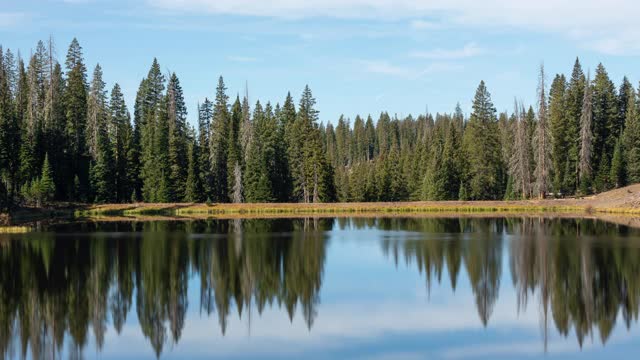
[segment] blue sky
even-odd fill
[[[475,89],[480,80],[485,80],[498,110],[511,110],[514,97],[532,104],[536,91],[538,66],[544,61],[548,84],[556,72],[570,73],[575,57],[579,56],[586,70],[603,62],[617,86],[625,73],[635,86],[640,78],[634,73],[640,53],[640,24],[632,14],[640,14],[640,3],[630,0],[567,0],[563,1],[449,0],[308,0],[303,2],[291,0],[111,0],[0,0],[0,44],[28,55],[38,40],[54,36],[59,59],[63,61],[69,41],[76,36],[82,45],[89,72],[100,61],[108,87],[117,81],[122,87],[130,108],[141,78],[146,74],[154,56],[158,59],[164,71],[175,71],[181,80],[189,110],[189,121],[195,121],[196,103],[214,95],[217,76],[223,75],[231,96],[243,92],[247,81],[251,100],[282,102],[288,90],[297,100],[305,84],[309,84],[316,98],[322,121],[335,121],[342,114],[352,119],[358,114],[376,116],[382,110],[399,116],[429,112],[452,112],[457,101],[468,114]]]

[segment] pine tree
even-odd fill
[[[4,60],[0,56],[0,211],[12,206],[18,181],[17,172],[18,165],[16,154],[20,146],[19,139],[19,126],[12,102],[12,96],[9,82],[10,78],[7,69],[3,63]]]
[[[97,64],[94,70],[90,90],[88,95],[87,114],[87,120],[86,137],[89,154],[94,161],[97,158],[99,138],[99,134],[98,134],[105,125],[107,121],[107,93],[105,88],[106,84],[103,80],[103,73],[99,64]]]
[[[567,162],[565,168],[565,183],[564,188],[572,192],[578,190],[579,184],[580,162],[580,153],[582,144],[581,137],[581,129],[580,125],[582,116],[582,110],[584,99],[584,93],[587,82],[581,66],[578,58],[576,58],[571,78],[566,91],[565,108],[565,117],[567,124],[565,136],[567,147]]]
[[[635,92],[632,91],[629,97],[627,108],[625,124],[625,129],[622,137],[624,152],[624,157],[626,168],[627,180],[631,183],[640,183],[640,119],[638,116],[638,106]]]
[[[209,159],[210,155],[210,134],[211,120],[213,116],[213,103],[206,97],[204,101],[199,107],[198,120],[198,140],[199,158],[198,162],[200,166],[200,171],[199,175],[202,186],[205,199],[210,197],[211,195],[213,180]]]
[[[258,101],[254,107],[253,120],[253,127],[254,133],[252,136],[253,141],[249,145],[249,153],[246,166],[246,173],[244,189],[247,202],[254,203],[267,202],[271,202],[275,200],[272,189],[269,166],[270,158],[273,154],[272,150],[274,144],[271,143],[270,131],[271,131],[267,112],[263,110],[262,104]]]
[[[114,165],[113,149],[107,131],[106,124],[102,124],[96,134],[97,145],[95,157],[91,164],[90,175],[90,179],[93,197],[92,200],[98,203],[109,203],[116,201],[116,172]]]
[[[53,172],[50,165],[47,154],[45,154],[41,175],[38,188],[40,193],[39,202],[45,204],[52,200],[55,194],[55,185],[53,181]]]
[[[502,186],[500,182],[502,170],[499,136],[497,126],[496,111],[491,100],[490,94],[486,88],[484,81],[481,81],[476,93],[473,103],[473,111],[470,117],[464,136],[463,142],[468,164],[467,173],[464,178],[466,182],[465,189],[466,195],[472,200],[497,199],[502,198]]]
[[[552,165],[554,170],[553,183],[553,189],[557,192],[566,192],[565,185],[565,173],[567,166],[567,157],[568,143],[566,138],[567,126],[568,126],[565,109],[566,105],[566,78],[562,75],[556,75],[551,85],[549,96],[549,120],[551,128],[552,150]]]
[[[112,146],[112,152],[114,160],[115,195],[116,201],[121,202],[127,201],[134,190],[134,186],[131,175],[128,172],[132,170],[132,150],[133,130],[130,123],[130,117],[120,86],[116,83],[111,91],[110,104],[109,124],[108,128],[110,141]]]
[[[238,95],[232,107],[229,128],[227,165],[229,167],[227,183],[229,184],[229,198],[234,203],[240,203],[243,201],[242,184],[242,169],[243,165],[240,128],[242,121],[242,106]]]
[[[583,194],[588,193],[593,169],[592,164],[593,138],[593,134],[591,129],[593,114],[592,91],[588,77],[585,86],[584,95],[581,118],[580,119],[580,139],[579,168],[579,177],[580,189]]]
[[[185,196],[184,200],[188,202],[201,202],[204,200],[200,173],[200,164],[199,143],[196,139],[195,130],[192,130],[191,140],[188,147],[188,166],[185,190]]]
[[[600,172],[599,164],[610,164],[616,141],[620,134],[621,128],[618,124],[617,96],[615,87],[613,83],[609,78],[607,73],[603,65],[599,64],[596,70],[596,74],[593,82],[592,97],[592,107],[593,117],[592,122],[593,142],[592,163],[596,173]],[[610,169],[602,169],[602,174],[608,174]],[[607,157],[606,161],[603,161],[602,157]]]
[[[302,94],[297,115],[292,132],[294,145],[290,148],[289,153],[294,155],[296,159],[293,164],[292,172],[294,191],[294,199],[307,203],[311,202],[330,201],[335,197],[333,179],[333,169],[327,160],[326,155],[322,150],[322,142],[320,130],[318,124],[318,113],[315,107],[316,101],[307,85]],[[326,174],[331,173],[331,178]]]
[[[167,178],[169,175],[167,151],[168,147],[168,126],[166,101],[163,93],[165,88],[165,79],[160,70],[160,66],[155,57],[146,78],[141,84],[139,91],[139,98],[140,104],[136,115],[140,130],[140,159],[141,165],[140,176],[142,184],[142,197],[145,202],[163,202],[169,199]]]
[[[634,96],[634,90],[632,85],[626,76],[624,76],[618,92],[617,103],[618,116],[617,121],[617,126],[620,130],[621,135],[625,127],[626,115],[628,110],[629,98]]]
[[[87,95],[86,68],[83,62],[82,49],[75,37],[70,45],[66,59],[67,79],[64,96],[64,101],[66,109],[66,143],[68,159],[70,166],[66,173],[68,177],[66,178],[65,183],[69,185],[74,184],[74,179],[78,177],[78,193],[71,186],[67,191],[68,194],[75,194],[70,199],[77,200],[85,198],[88,181],[88,173],[89,163],[86,150],[86,143],[85,138],[87,118]]]
[[[169,200],[173,202],[180,201],[186,197],[184,185],[187,177],[188,158],[187,151],[187,127],[186,123],[187,111],[181,86],[177,75],[173,73],[168,83],[166,96],[167,102],[168,132],[168,150],[169,172],[169,180],[168,184]]]
[[[212,186],[212,199],[216,202],[228,202],[228,173],[229,169],[227,161],[229,126],[230,119],[227,102],[228,98],[225,92],[226,88],[222,77],[220,77],[218,82],[211,126],[210,141],[210,156],[209,161],[212,174],[214,180]]]
[[[611,166],[609,178],[613,187],[616,188],[626,185],[626,177],[624,165],[623,160],[624,162],[623,156],[622,141],[619,139],[616,143],[611,163]]]

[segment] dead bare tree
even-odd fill
[[[551,134],[550,123],[548,118],[546,92],[545,91],[545,82],[544,65],[540,65],[540,69],[538,91],[538,119],[536,129],[533,140],[535,150],[534,154],[536,165],[534,172],[535,181],[534,188],[535,193],[542,199],[551,187],[551,170],[552,166],[551,157]]]
[[[530,149],[527,125],[525,118],[525,114],[524,105],[520,104],[515,101],[515,116],[516,120],[515,127],[515,135],[513,152],[509,161],[509,170],[514,182],[514,188],[518,190],[523,198],[528,198],[531,194]]]

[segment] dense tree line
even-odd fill
[[[536,105],[528,108],[516,101],[513,112],[497,113],[486,84],[481,81],[473,100],[471,114],[466,118],[458,104],[453,113],[400,118],[383,112],[377,118],[356,116],[353,122],[342,116],[334,123],[321,123],[310,88],[306,86],[297,104],[289,93],[281,105],[257,102],[251,107],[248,93],[230,99],[220,76],[213,101],[206,99],[197,107],[198,123],[194,128],[187,121],[187,110],[180,81],[175,73],[163,74],[156,59],[140,84],[131,116],[118,83],[106,90],[102,67],[97,63],[89,80],[80,44],[74,39],[69,47],[63,67],[56,59],[53,41],[39,42],[27,63],[8,49],[0,52],[0,207],[5,208],[20,204],[39,204],[50,201],[113,202],[294,202],[509,199],[539,197],[552,193],[585,195],[640,181],[640,127],[638,95],[626,76],[617,90],[601,63],[597,67],[592,81],[577,59],[570,77],[557,73],[547,90],[544,70],[541,66]]]

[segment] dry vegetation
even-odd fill
[[[310,204],[291,203],[239,204],[199,204],[193,203],[151,204],[147,203],[95,205],[76,212],[78,216],[113,215],[170,215],[186,217],[227,216],[242,216],[257,215],[275,217],[282,215],[309,214],[335,216],[341,214],[351,215],[360,214],[398,214],[403,215],[433,213],[444,215],[479,213],[560,213],[582,214],[589,213],[640,214],[640,184],[637,184],[597,195],[578,199],[556,199],[509,201],[461,201],[350,203],[332,203]]]

